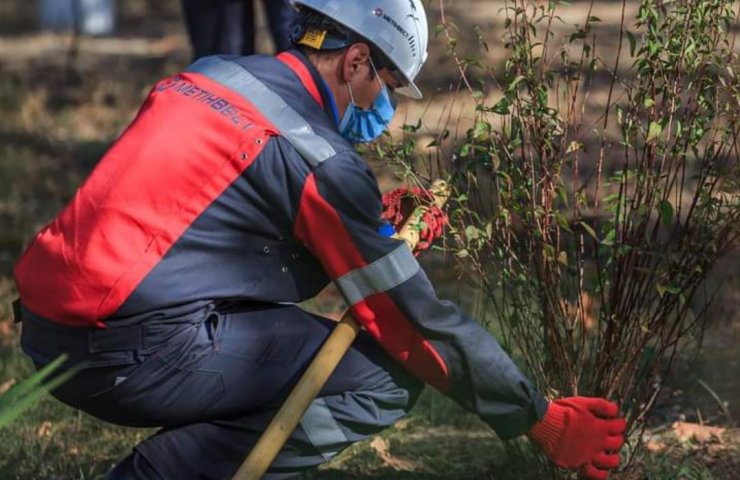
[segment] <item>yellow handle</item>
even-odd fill
[[[262,477],[292,432],[298,424],[307,409],[328,379],[354,340],[360,327],[348,311],[333,330],[314,359],[272,421],[233,478],[237,480],[257,480]]]
[[[233,478],[233,480],[257,480],[261,479],[309,407],[356,337],[360,326],[348,310],[334,329],[321,348],[314,359],[259,440]],[[426,207],[420,206],[411,215],[397,236],[404,239],[412,250],[419,241],[419,223]],[[449,186],[443,180],[436,180],[429,191],[434,197],[434,203],[441,208],[449,197]]]

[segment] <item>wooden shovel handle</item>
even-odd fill
[[[348,310],[344,315],[325,342],[303,375],[235,475],[232,480],[260,480],[302,418],[308,408],[345,354],[356,337],[361,327]],[[421,205],[412,214],[396,237],[404,239],[412,250],[419,241],[419,223],[427,207]],[[442,208],[449,197],[449,186],[443,180],[436,180],[429,191],[434,197],[434,204]]]

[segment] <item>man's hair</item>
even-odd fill
[[[300,8],[291,27],[290,38],[294,44],[298,44],[307,31],[314,30],[321,31],[325,31],[328,37],[336,43],[347,46],[358,41],[368,42],[362,38],[362,37],[326,16],[310,8],[304,6]],[[328,48],[325,50],[334,50],[337,48]]]
[[[290,39],[295,46],[314,63],[333,60],[344,54],[347,48],[355,43],[364,43],[369,46],[371,60],[377,69],[387,68],[394,71],[395,67],[388,57],[364,37],[338,23],[326,16],[312,9],[301,6],[291,28]],[[301,41],[309,31],[326,32],[326,38],[321,48],[316,48]],[[374,78],[374,71],[369,74]]]

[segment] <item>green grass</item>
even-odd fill
[[[426,390],[410,415],[380,435],[390,445],[385,457],[373,446],[372,439],[355,444],[313,474],[315,480],[482,480],[495,478],[505,480],[540,480],[530,462],[534,461],[530,455],[527,462],[515,461],[501,441],[475,417],[432,390]],[[133,446],[151,434],[155,430],[127,428],[111,425],[69,408],[47,395],[17,420],[0,431],[3,441],[0,450],[0,480],[52,479],[57,480],[79,480],[100,479],[114,463],[128,454]],[[740,478],[740,452],[737,433],[727,443],[728,449],[711,456],[706,446],[673,443],[663,452],[645,457],[638,462],[636,471],[612,478],[663,480],[728,480]],[[0,385],[11,378],[19,380],[33,374],[33,367],[14,344],[0,346]],[[521,438],[517,443],[527,449],[527,442]],[[411,470],[396,470],[394,464]]]
[[[424,394],[415,411],[396,428],[389,429],[382,435],[390,444],[389,453],[413,464],[416,472],[398,472],[388,466],[368,441],[353,445],[332,462],[322,467],[314,476],[320,479],[429,479],[433,480],[479,478],[504,456],[502,444],[493,433],[472,416],[464,412],[443,397],[430,391]],[[101,478],[112,465],[127,454],[133,446],[151,434],[155,430],[118,427],[101,421],[66,406],[47,395],[18,419],[0,431],[5,440],[0,448],[0,480],[21,480],[31,479],[84,480]],[[21,380],[33,374],[31,362],[21,354],[15,345],[0,346],[0,385],[11,379]]]
[[[75,411],[55,400],[49,395],[45,395],[37,404],[28,410],[18,419],[0,431],[4,440],[0,449],[0,480],[57,478],[62,479],[86,479],[99,478],[118,458],[122,456],[138,441],[144,438],[145,432],[141,430],[127,429],[111,426]],[[6,345],[0,349],[0,385],[11,379],[20,380],[28,377],[34,372],[31,362],[20,353],[18,347]]]

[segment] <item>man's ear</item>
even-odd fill
[[[368,45],[364,43],[356,43],[349,46],[342,62],[342,81],[349,83],[363,67],[366,67],[369,62],[370,56],[370,49]]]

